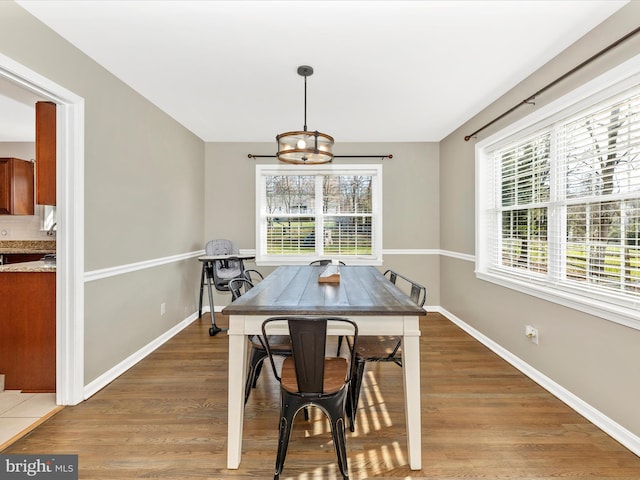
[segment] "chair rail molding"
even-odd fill
[[[475,255],[462,253],[443,249],[383,249],[383,254],[392,255],[439,255],[472,262],[475,262]]]
[[[85,272],[84,277],[84,282],[86,283],[106,278],[129,273],[159,266],[205,255],[205,250],[196,251],[132,263]],[[393,255],[440,255],[467,261],[475,262],[475,256],[473,255],[438,249],[384,249],[382,254]],[[239,249],[240,255],[255,255],[256,249]]]
[[[148,260],[112,267],[85,272],[84,277],[84,282],[86,283],[106,278],[129,273],[155,267],[177,262],[192,258],[196,258],[205,254],[205,250],[200,250],[191,252],[164,257]]]
[[[476,257],[472,254],[468,254],[457,252],[446,250],[439,250],[439,254],[447,257],[454,258],[471,262],[475,262],[476,261]]]

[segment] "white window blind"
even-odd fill
[[[341,259],[349,263],[367,262],[375,264],[381,261],[381,168],[377,166],[327,166],[323,167],[297,166],[270,166],[262,165],[257,167],[257,261],[262,264],[275,263],[302,263],[320,258]]]
[[[498,177],[501,183],[500,189],[495,192],[500,195],[494,213],[493,243],[495,247],[492,253],[495,264],[530,272],[546,272],[548,259],[546,244],[547,240],[547,221],[549,202],[549,164],[550,132],[544,132],[533,137],[493,152],[495,165],[498,169]]]
[[[640,87],[636,87],[616,97],[603,102],[562,124],[558,130],[558,148],[564,162],[564,168],[558,170],[556,180],[566,211],[566,254],[564,258],[566,278],[574,284],[605,289],[611,292],[636,296],[640,291],[640,252],[638,242],[640,195]]]
[[[477,274],[481,278],[572,305],[583,304],[588,312],[594,304],[597,312],[610,311],[627,319],[639,320],[640,294],[640,86],[638,81],[625,81],[567,105],[508,135],[498,135],[478,146],[478,207]]]

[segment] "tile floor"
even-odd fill
[[[7,390],[0,393],[0,450],[4,447],[7,442],[22,432],[27,431],[34,423],[38,423],[41,419],[49,414],[58,408],[55,403],[55,393],[22,393],[18,391]]]

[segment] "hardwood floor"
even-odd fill
[[[640,459],[437,313],[421,319],[423,471],[410,471],[407,460],[401,369],[391,363],[368,366],[359,408],[357,430],[347,436],[350,478],[407,479],[609,479],[628,480],[640,478]],[[134,478],[193,479],[272,478],[276,451],[278,412],[278,388],[267,365],[246,405],[242,464],[238,470],[226,470],[227,336],[208,337],[209,319],[206,315],[87,401],[64,409],[1,453],[35,454],[78,454],[80,479],[125,479]],[[308,423],[300,415],[296,420],[282,479],[310,480],[340,478],[333,446],[324,417],[315,408]],[[219,316],[217,324],[226,326],[227,317]]]

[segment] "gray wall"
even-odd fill
[[[640,401],[640,331],[475,279],[473,262],[443,257],[441,264],[441,303],[443,307],[636,435],[640,435],[640,417],[636,408]],[[445,139],[440,143],[440,206],[441,224],[440,241],[442,250],[475,255],[474,140],[465,143],[464,137],[521,101],[553,80],[635,28],[640,17],[640,2],[631,2],[616,14]],[[640,36],[629,41],[538,98],[535,107],[525,106],[477,136],[482,139],[597,75],[640,52]],[[529,342],[524,335],[525,324],[534,324],[539,330],[541,342],[537,346]]]
[[[0,52],[85,99],[85,272],[192,252],[202,248],[204,210],[202,202],[204,195],[203,173],[204,145],[202,141],[37,20],[13,2],[0,2]],[[196,294],[199,277],[199,266],[195,259],[86,283],[85,298],[85,383],[92,381],[153,340],[196,310]],[[166,315],[160,317],[160,305],[166,303]]]
[[[35,160],[35,142],[0,142],[0,157],[8,157],[19,158],[25,160]],[[34,127],[35,130],[35,124]]]
[[[376,155],[393,154],[393,159],[368,158],[362,159],[336,159],[334,163],[383,164],[383,248],[403,251],[385,255],[382,269],[394,268],[428,287],[427,305],[439,305],[439,256],[435,253],[428,254],[417,250],[437,250],[439,242],[439,160],[438,143],[341,143],[336,141],[334,155]],[[259,163],[276,163],[275,159],[248,159],[247,154],[274,155],[276,147],[274,143],[206,143],[205,163],[205,241],[216,238],[227,238],[232,240],[242,249],[255,249],[255,166]],[[215,297],[216,308],[229,302],[230,295],[216,292]],[[265,267],[257,267],[261,272],[268,273],[273,269]]]

